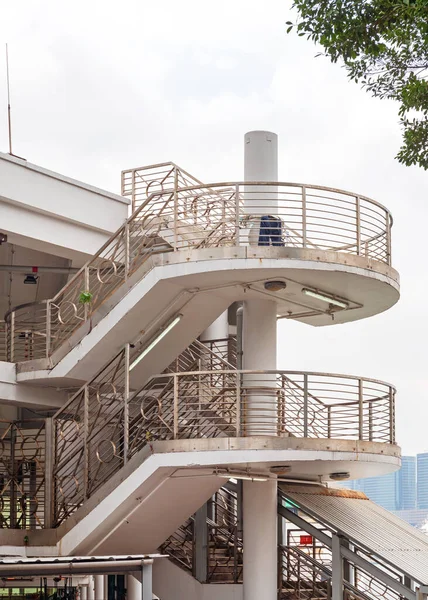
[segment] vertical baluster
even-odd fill
[[[236,378],[236,408],[235,413],[236,417],[235,427],[236,433],[236,437],[241,437],[241,373],[238,371],[235,376]]]
[[[307,244],[307,205],[306,186],[302,186],[302,242],[303,248],[306,248]]]
[[[391,444],[395,444],[395,390],[392,388],[390,388],[389,393],[389,436]]]
[[[48,359],[50,354],[51,340],[51,323],[52,305],[50,300],[47,300],[46,307],[46,358]]]
[[[53,418],[45,418],[45,454],[44,499],[44,528],[48,529],[53,527],[53,523],[54,509],[53,505],[54,491],[53,483],[54,479],[53,475],[54,463],[54,448],[55,440],[54,423]]]
[[[240,209],[239,188],[239,184],[236,184],[235,189],[235,232],[236,246],[240,246]]]
[[[307,438],[308,436],[308,374],[304,373],[304,393],[303,402],[304,416],[303,433],[303,437]]]
[[[178,233],[177,229],[178,225],[178,171],[176,166],[174,169],[174,250],[177,251],[178,247]]]
[[[357,255],[360,256],[361,254],[361,219],[360,202],[360,198],[356,196],[356,247]]]
[[[392,219],[389,213],[387,211],[385,216],[386,222],[386,250],[387,254],[386,258],[388,266],[389,265],[391,265],[391,223]]]
[[[89,423],[89,391],[88,386],[85,386],[84,391],[84,429],[83,436],[84,450],[83,454],[84,462],[83,474],[84,480],[83,484],[84,494],[84,499],[88,499],[89,483],[89,450],[88,445]]]
[[[363,440],[363,432],[364,434],[363,425],[363,382],[360,378],[358,384],[358,403],[359,416],[358,420],[359,424],[359,440]]]
[[[126,282],[127,280],[129,275],[130,259],[130,229],[129,222],[128,220],[125,224],[124,233],[125,241],[124,246],[124,250],[125,254],[124,261],[125,274],[124,278]]]
[[[179,384],[178,375],[173,375],[174,385],[174,398],[173,403],[174,401],[173,408],[174,415],[173,428],[173,439],[178,439],[178,423],[179,409],[178,402],[179,388]]]
[[[123,450],[123,463],[126,464],[128,459],[129,443],[129,399],[130,391],[129,378],[130,356],[130,345],[126,344],[124,352],[124,379],[125,377],[124,386],[124,410],[123,425],[124,429],[123,434],[124,445]]]

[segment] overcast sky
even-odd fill
[[[398,386],[397,435],[405,454],[428,451],[427,305],[428,301],[427,252],[427,173],[417,168],[402,168],[394,158],[401,142],[396,105],[373,99],[347,80],[343,69],[315,56],[318,50],[307,40],[285,34],[285,22],[291,18],[289,1],[218,0],[205,2],[189,0],[51,1],[2,2],[0,41],[9,43],[13,116],[14,152],[32,162],[118,193],[120,189],[120,170],[171,159],[203,181],[240,180],[243,176],[243,134],[251,129],[269,129],[279,134],[280,152],[279,174],[281,180],[321,184],[351,190],[376,199],[391,210],[395,221],[393,232],[393,264],[402,278],[402,301],[387,313],[360,322],[319,329],[288,321],[279,323],[279,368],[324,371],[367,376],[391,382]],[[6,69],[0,54],[0,150],[7,153]]]

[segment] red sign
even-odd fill
[[[312,545],[313,541],[313,537],[310,535],[301,535],[300,538],[300,545]]]

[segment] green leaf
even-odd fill
[[[82,304],[87,304],[91,302],[93,297],[93,295],[91,292],[87,291],[82,291],[79,296],[79,303]]]

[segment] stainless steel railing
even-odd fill
[[[82,387],[54,417],[56,440],[54,478],[57,501],[55,520],[59,524],[139,451],[157,441],[183,439],[229,437],[250,437],[255,435],[290,436],[305,438],[362,440],[395,444],[394,422],[395,390],[391,385],[374,380],[329,374],[280,371],[239,371],[224,367],[224,360],[213,361],[211,370],[198,370],[199,359],[193,362],[195,370],[182,372],[166,372],[151,378],[141,389],[131,390],[129,380],[130,349],[128,345],[94,378]]]
[[[0,528],[21,529],[32,529],[43,528],[45,521],[45,477],[46,455],[46,433],[45,420],[38,419],[31,421],[0,421],[0,488],[1,492],[0,513]]]
[[[21,359],[48,357],[57,349],[117,290],[151,257],[159,253],[206,248],[267,245],[313,249],[361,256],[389,265],[391,264],[391,236],[392,218],[388,210],[378,203],[368,198],[332,188],[279,182],[230,182],[215,184],[202,184],[173,165],[160,183],[155,185],[150,181],[143,182],[141,193],[137,185],[137,173],[128,172],[131,183],[127,182],[123,190],[135,200],[136,210],[128,220],[55,297],[47,301],[45,318],[35,319],[31,329],[31,352],[28,351],[28,340],[17,327],[22,315],[14,310],[8,315],[11,331],[8,341],[8,353]]]

